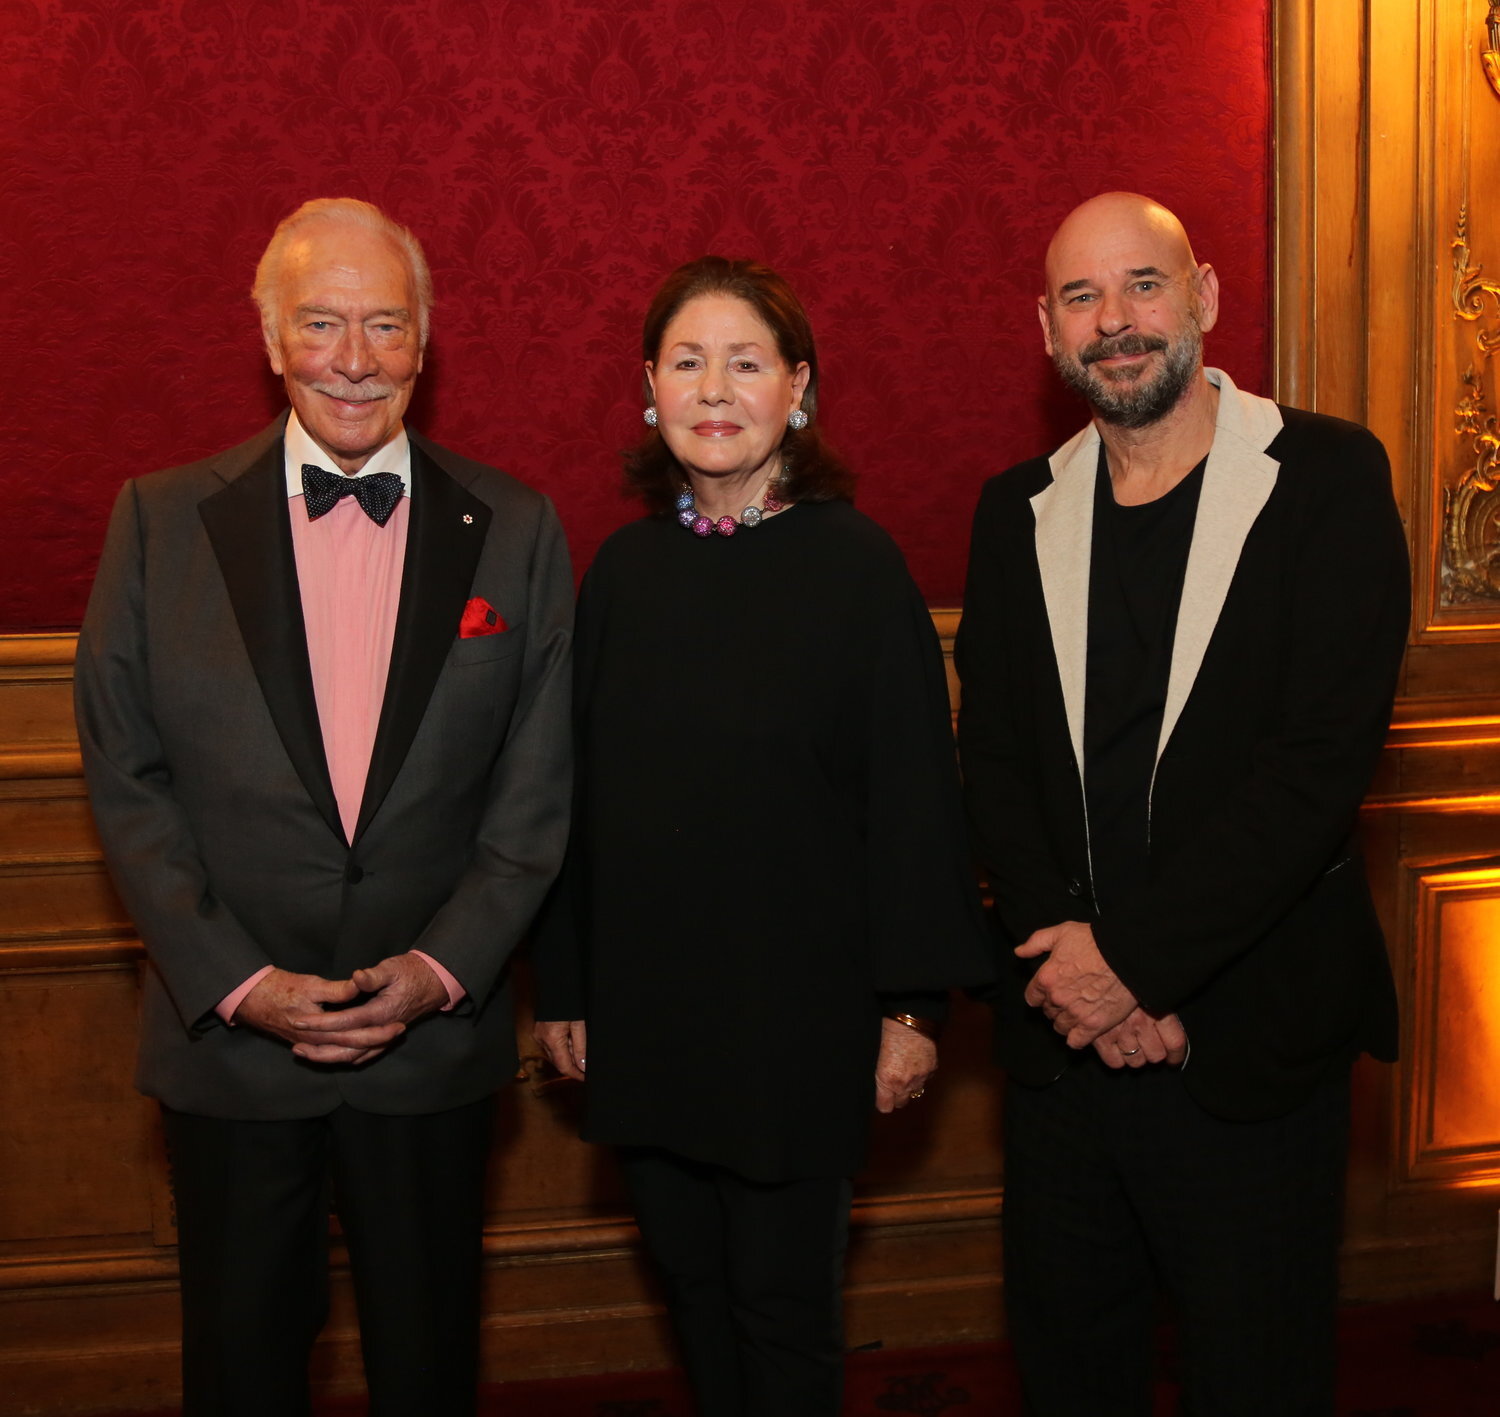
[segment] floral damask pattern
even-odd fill
[[[580,565],[633,509],[617,493],[617,451],[640,430],[636,337],[648,293],[671,266],[709,250],[760,257],[788,273],[811,308],[823,351],[826,425],[862,476],[861,504],[895,533],[931,601],[955,604],[961,592],[969,511],[985,476],[1058,442],[1081,420],[1040,353],[1033,304],[1046,235],[1071,204],[1105,187],[1144,189],[1176,208],[1226,284],[1226,313],[1210,351],[1252,389],[1265,384],[1268,238],[1268,0],[1221,8],[1185,0],[737,0],[706,6],[687,0],[390,0],[373,8],[278,0],[0,0],[0,266],[13,388],[1,446],[9,492],[0,629],[68,627],[79,621],[110,501],[123,479],[245,438],[280,407],[246,295],[256,257],[274,223],[307,195],[354,194],[377,202],[414,228],[428,247],[439,294],[429,366],[412,418],[441,441],[512,470],[555,497]]]

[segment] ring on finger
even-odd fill
[[[1130,1049],[1121,1049],[1122,1056],[1127,1057],[1133,1057],[1140,1053],[1141,1049],[1138,1046]]]

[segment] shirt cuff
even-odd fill
[[[451,1011],[465,998],[467,991],[445,967],[427,953],[419,949],[412,949],[410,952],[420,958],[429,965],[437,976],[447,992],[449,1002],[439,1011],[444,1012]]]
[[[234,1027],[233,1016],[245,998],[258,983],[275,968],[271,965],[266,965],[257,971],[233,991],[224,997],[215,1008],[215,1012],[227,1026]]]

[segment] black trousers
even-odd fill
[[[343,1107],[324,1117],[291,1121],[230,1121],[163,1110],[177,1213],[182,1294],[184,1417],[306,1417],[310,1410],[306,1363],[328,1309],[327,1249],[330,1200],[347,1240],[372,1417],[467,1417],[475,1411],[484,1178],[494,1105],[488,1097],[475,1104],[425,1116],[381,1116]]]
[[[1245,1123],[1215,1119],[1190,1098],[1179,1070],[1163,1066],[1112,1072],[1090,1056],[1046,1089],[1010,1084],[1006,1090],[1005,1265],[1007,1318],[1032,1417],[1150,1417],[1156,1284],[1163,1286],[1177,1313],[1184,1414],[1204,1417],[1332,1417],[1337,1257],[1349,1115],[1349,1069],[1340,1063],[1300,1108],[1276,1120]]]
[[[843,1354],[841,1291],[852,1187],[847,1178],[821,1178],[766,1185],[661,1150],[628,1148],[619,1153],[645,1245],[662,1279],[683,1362],[702,1417],[838,1417],[841,1405]]]

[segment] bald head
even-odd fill
[[[1123,427],[1143,428],[1167,416],[1201,377],[1201,335],[1216,324],[1218,305],[1218,281],[1210,265],[1197,263],[1183,225],[1172,212],[1138,193],[1110,192],[1095,197],[1072,210],[1053,237],[1046,257],[1046,291],[1037,302],[1046,348],[1064,381],[1089,402],[1097,418]]]
[[[1062,222],[1049,245],[1046,260],[1048,295],[1055,297],[1062,285],[1078,278],[1081,271],[1113,259],[1128,263],[1133,256],[1149,254],[1172,270],[1193,271],[1197,266],[1185,228],[1173,212],[1143,195],[1126,192],[1110,192],[1098,195],[1075,208]]]

